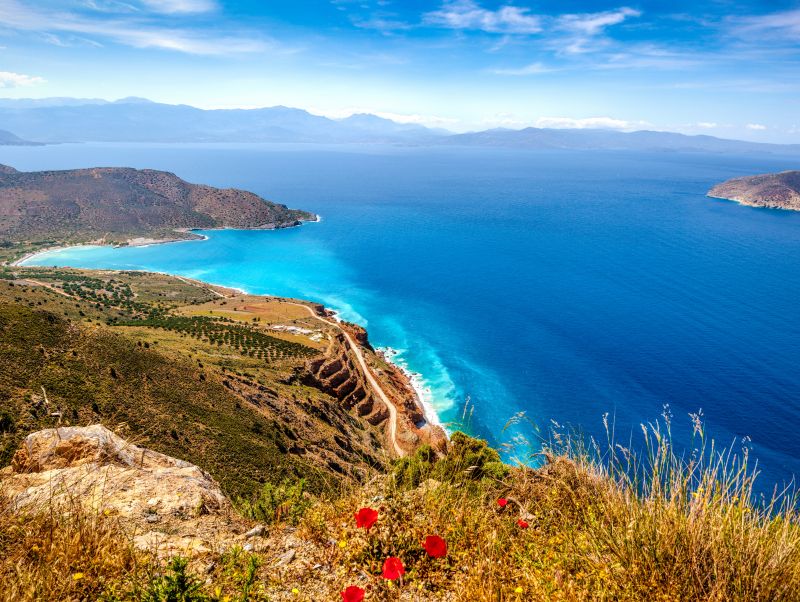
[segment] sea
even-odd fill
[[[206,240],[132,248],[76,247],[36,256],[29,264],[160,271],[257,292],[315,300],[337,311],[342,318],[366,326],[373,346],[390,349],[396,361],[415,375],[431,418],[451,430],[464,429],[497,445],[508,459],[525,461],[555,425],[605,444],[607,423],[617,441],[636,446],[644,426],[670,415],[675,446],[689,453],[695,442],[690,414],[699,412],[717,446],[745,447],[762,472],[758,481],[764,490],[790,482],[800,471],[800,212],[751,208],[704,196],[712,185],[735,176],[798,168],[798,157],[664,152],[572,151],[382,146],[65,144],[40,147],[0,147],[0,162],[24,171],[118,165],[168,170],[191,182],[248,189],[268,199],[320,214],[321,221],[279,231],[205,231]]]

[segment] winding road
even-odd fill
[[[339,330],[344,336],[356,357],[363,372],[373,390],[385,404],[389,412],[389,431],[388,435],[398,457],[404,457],[406,453],[399,444],[397,440],[397,431],[398,411],[396,407],[383,390],[369,368],[359,346],[347,331],[334,321],[329,320],[318,315],[312,308],[307,305],[285,301],[285,303],[304,308],[314,318],[322,322]]]

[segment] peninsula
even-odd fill
[[[767,174],[735,178],[722,183],[715,186],[707,193],[709,197],[734,201],[747,206],[792,210],[800,210],[800,171],[795,170],[771,174]]]
[[[33,248],[56,242],[72,244],[99,240],[109,244],[125,244],[136,238],[139,242],[175,240],[197,237],[189,230],[214,228],[269,229],[286,228],[317,219],[316,215],[267,201],[250,192],[188,183],[174,174],[157,170],[107,167],[58,171],[23,172],[7,166],[0,166],[0,243],[4,248],[15,247],[24,252],[23,244]]]

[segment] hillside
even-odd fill
[[[787,171],[779,173],[735,178],[714,186],[707,194],[711,197],[735,201],[741,204],[756,207],[792,210],[800,210],[800,171]]]
[[[289,227],[316,218],[311,214],[267,201],[249,192],[187,183],[172,173],[126,168],[98,168],[58,171],[20,172],[3,165],[0,169],[0,240],[6,245],[42,241],[84,241],[102,238],[109,242],[121,242],[137,236],[164,238],[185,238],[190,235],[175,230],[220,227],[266,229]]]
[[[177,278],[151,274],[6,267],[0,274],[0,423],[0,465],[7,463],[22,438],[34,430],[52,426],[101,422],[158,451],[199,464],[216,478],[231,497],[253,498],[264,484],[304,478],[309,488],[318,492],[341,480],[361,481],[386,464],[394,449],[388,442],[388,410],[373,394],[340,329],[314,317],[320,308],[288,300],[249,296]],[[416,428],[415,399],[403,375],[366,346],[362,349],[370,369],[401,413],[396,425],[401,446],[410,452],[427,440],[444,445],[434,427]]]
[[[752,473],[743,457],[704,448],[689,459],[676,457],[665,425],[652,424],[646,433],[655,440],[646,457],[630,456],[630,450],[609,445],[592,456],[578,444],[555,438],[546,444],[539,468],[505,466],[485,443],[456,432],[447,456],[439,458],[424,447],[363,484],[313,497],[296,485],[266,491],[262,507],[271,512],[247,519],[233,509],[213,480],[199,468],[129,443],[98,425],[52,429],[31,434],[18,449],[11,466],[0,471],[1,600],[106,600],[140,602],[289,602],[385,602],[662,601],[792,602],[800,590],[800,527],[790,498],[755,502],[750,489]]]

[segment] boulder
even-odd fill
[[[55,507],[62,511],[70,511],[78,504],[89,511],[117,517],[124,522],[135,524],[143,535],[137,538],[137,543],[169,540],[158,533],[171,534],[182,547],[186,539],[202,538],[205,531],[212,540],[230,529],[232,515],[230,502],[210,475],[195,465],[130,443],[100,424],[83,427],[66,427],[44,430],[28,435],[14,456],[11,465],[0,471],[0,494],[7,498],[17,511],[34,511]],[[203,550],[206,545],[192,546]]]

